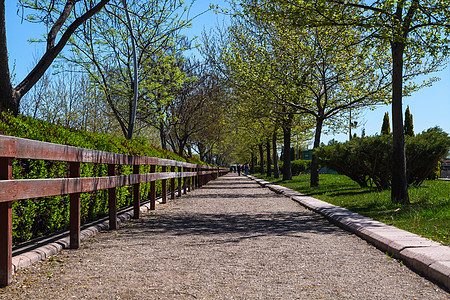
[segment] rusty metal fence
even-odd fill
[[[109,225],[110,229],[117,229],[116,187],[127,186],[133,186],[133,218],[139,218],[140,210],[140,183],[150,182],[150,209],[155,209],[156,203],[156,181],[162,181],[162,203],[166,202],[168,189],[172,200],[176,197],[175,180],[178,180],[177,195],[185,193],[196,187],[200,187],[209,181],[227,173],[228,169],[199,165],[160,158],[118,154],[74,147],[0,135],[0,286],[5,286],[11,283],[13,274],[12,257],[12,203],[18,200],[59,195],[70,195],[70,248],[75,249],[80,247],[80,193],[92,192],[99,190],[108,189]],[[24,159],[68,162],[69,166],[68,178],[36,179],[12,179],[12,167],[14,159]],[[108,164],[108,177],[80,177],[80,163]],[[118,165],[126,165],[133,166],[133,174],[129,175],[116,174]],[[143,165],[150,166],[150,173],[140,174],[140,169]],[[155,172],[158,165],[161,171]],[[169,189],[166,187],[169,180]]]

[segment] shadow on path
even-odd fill
[[[265,214],[198,214],[187,213],[185,214],[181,213],[166,215],[159,215],[155,218],[145,218],[134,223],[133,227],[127,228],[120,235],[128,235],[133,238],[137,232],[140,235],[150,235],[167,234],[175,236],[186,235],[210,236],[215,235],[256,236],[294,236],[299,238],[303,238],[302,233],[335,234],[339,230],[334,226],[326,221],[320,216],[312,217],[309,212],[296,212]]]

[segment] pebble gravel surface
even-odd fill
[[[162,205],[158,205],[157,210],[147,213],[140,220],[132,220],[120,226],[118,230],[103,232],[84,240],[79,250],[65,250],[52,257],[20,270],[14,277],[13,285],[0,289],[0,299],[450,299],[448,293],[358,237],[335,226],[319,215],[305,209],[289,199],[261,187],[245,177],[233,173],[220,178],[195,191]]]

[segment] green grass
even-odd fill
[[[426,181],[419,187],[410,187],[409,192],[411,204],[407,205],[395,204],[390,201],[390,190],[380,192],[370,188],[362,188],[347,177],[342,175],[327,175],[320,175],[320,186],[313,188],[309,187],[310,175],[304,175],[294,176],[292,181],[283,181],[278,179],[256,176],[272,182],[290,188],[299,192],[335,205],[347,208],[352,211],[387,224],[415,233],[446,245],[450,247],[450,181]]]

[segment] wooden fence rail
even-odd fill
[[[162,180],[162,204],[167,201],[167,180],[169,180],[170,198],[175,198],[175,181],[178,177],[178,196],[204,184],[228,172],[228,169],[222,169],[215,167],[200,165],[165,159],[132,155],[124,155],[74,147],[0,135],[0,286],[5,286],[11,284],[13,272],[12,263],[12,205],[13,201],[59,195],[70,195],[70,248],[75,249],[80,247],[80,193],[90,192],[104,189],[108,189],[109,225],[110,229],[117,229],[116,187],[127,186],[133,186],[133,206],[134,218],[139,218],[140,210],[140,183],[150,182],[150,209],[155,209],[156,203],[156,181]],[[68,178],[40,179],[12,179],[12,165],[14,159],[24,159],[58,161],[68,162],[69,166]],[[108,164],[108,177],[80,177],[80,163]],[[117,174],[117,165],[133,165],[133,175],[123,175]],[[150,166],[150,173],[140,174],[140,165]],[[156,166],[161,166],[161,172],[156,172]]]

